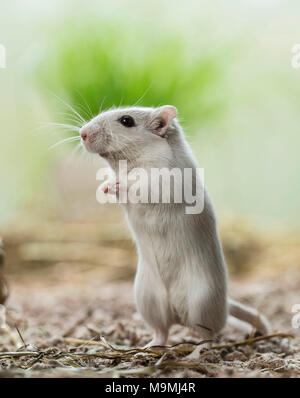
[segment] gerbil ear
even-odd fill
[[[162,137],[166,134],[168,128],[172,120],[176,117],[177,113],[177,111],[176,107],[169,105],[165,105],[155,110],[150,120],[149,125],[150,128],[153,133],[158,135]]]

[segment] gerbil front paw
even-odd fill
[[[118,195],[119,191],[119,182],[115,180],[107,180],[109,181],[105,181],[100,187],[101,190],[106,194]]]

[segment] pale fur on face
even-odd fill
[[[138,157],[149,154],[149,148],[158,148],[161,156],[164,149],[168,152],[168,146],[163,134],[168,130],[168,134],[177,128],[173,120],[176,115],[176,108],[170,106],[166,106],[158,109],[154,108],[135,107],[121,108],[109,110],[101,113],[92,119],[92,120],[82,127],[81,132],[87,133],[87,138],[84,144],[87,150],[93,153],[97,153],[107,159],[125,159],[130,162]],[[135,125],[132,127],[126,127],[121,124],[120,119],[124,116],[130,115],[134,119]]]

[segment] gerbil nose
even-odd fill
[[[84,142],[87,138],[87,134],[83,129],[83,132],[82,130],[80,134],[82,139]]]

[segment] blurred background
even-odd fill
[[[242,297],[248,294],[249,302],[259,307],[264,296],[270,304],[262,309],[268,314],[278,314],[277,326],[288,327],[291,317],[291,306],[299,301],[300,237],[299,197],[300,193],[299,159],[300,69],[291,67],[292,47],[300,42],[299,1],[268,0],[220,1],[191,0],[129,1],[73,1],[0,0],[0,43],[6,47],[6,69],[0,69],[0,234],[4,241],[6,253],[6,272],[11,291],[10,312],[25,315],[30,325],[44,325],[43,331],[23,325],[22,329],[30,341],[58,332],[49,310],[54,307],[58,317],[62,317],[66,335],[88,336],[80,329],[72,328],[74,308],[82,309],[82,301],[76,300],[79,289],[89,296],[95,287],[99,300],[108,297],[108,312],[114,304],[118,311],[114,319],[127,312],[122,309],[124,295],[113,301],[124,290],[114,287],[108,295],[98,287],[113,281],[129,280],[129,296],[136,265],[135,249],[120,208],[116,205],[101,205],[96,202],[96,170],[105,163],[99,158],[86,154],[70,140],[56,146],[59,141],[78,135],[76,128],[101,110],[122,105],[158,106],[164,104],[175,105],[188,140],[205,174],[205,183],[216,206],[225,253],[232,280],[253,280],[259,283],[256,290],[251,284],[247,291],[232,285],[233,294]],[[66,298],[68,286],[77,289],[75,294]],[[53,321],[56,328],[49,332],[45,324]],[[66,306],[60,312],[55,296]]]

